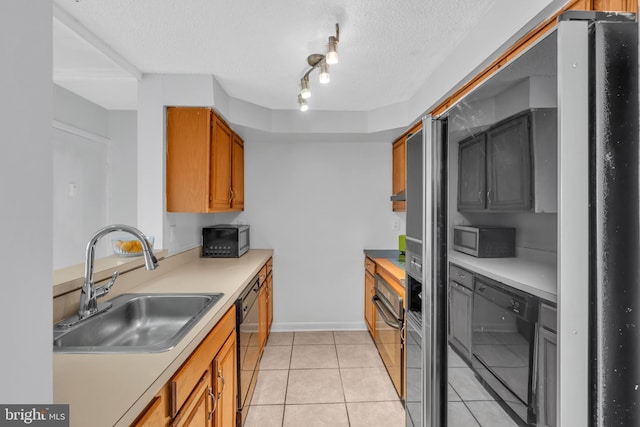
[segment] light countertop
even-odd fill
[[[225,294],[173,349],[162,353],[140,354],[53,354],[54,403],[70,404],[70,423],[71,427],[97,426],[129,426],[157,393],[184,362],[202,340],[234,303],[242,291],[274,252],[267,249],[251,250],[240,258],[226,259],[199,258],[141,284],[131,293],[202,293],[221,292]]]
[[[400,294],[404,299],[405,295],[405,270],[399,266],[404,262],[405,255],[397,250],[377,250],[365,249],[364,251],[365,255],[373,260],[378,268],[385,270],[390,277],[396,280],[389,283],[399,295]]]
[[[521,248],[517,248],[516,257],[512,258],[477,258],[452,250],[448,250],[448,261],[469,270],[551,302],[557,303],[557,253]]]

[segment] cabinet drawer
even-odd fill
[[[453,264],[450,264],[449,271],[449,275],[450,279],[460,284],[465,286],[473,291],[473,275],[472,273],[457,266]]]
[[[371,275],[375,275],[375,271],[376,267],[375,266],[375,262],[371,259],[367,257],[365,259],[365,268],[366,272],[370,273]]]
[[[262,287],[262,285],[265,281],[267,276],[267,264],[265,264],[261,269],[258,274],[259,279],[259,283]]]
[[[269,258],[266,265],[267,269],[266,274],[268,275],[272,272],[273,260],[272,258]]]
[[[211,371],[207,370],[198,381],[194,387],[193,391],[181,410],[173,420],[170,427],[176,427],[201,426],[205,427],[211,425],[210,420],[213,416],[210,402],[213,396],[211,387],[212,379]]]
[[[550,305],[544,303],[540,303],[539,321],[541,326],[553,332],[557,332],[557,313],[556,308]]]
[[[234,304],[221,319],[209,334],[178,371],[169,382],[169,388],[171,396],[171,417],[175,417],[195,387],[198,383],[204,372],[208,370],[213,359],[228,337],[234,331],[236,319],[235,306]]]
[[[161,426],[165,424],[165,413],[163,403],[163,395],[157,395],[138,418],[130,427],[148,427]]]

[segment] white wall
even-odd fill
[[[2,202],[0,221],[4,228],[0,248],[2,295],[0,299],[0,322],[2,326],[2,351],[0,400],[3,404],[48,403],[52,402],[52,346],[51,342],[52,296],[52,187],[51,183],[52,169],[51,127],[52,111],[52,47],[51,43],[52,23],[52,2],[41,1],[3,0],[0,4],[0,50],[3,60],[0,70],[0,91],[3,101],[0,105],[0,123],[3,152],[0,158],[0,198]]]
[[[332,329],[364,329],[363,314],[364,258],[363,249],[397,248],[397,235],[404,231],[404,213],[396,214],[391,211],[391,143],[342,142],[333,140],[322,142],[277,142],[245,141],[245,211],[239,217],[251,226],[251,245],[255,248],[274,248],[274,330]],[[402,231],[391,231],[391,225],[394,218],[402,221]]]
[[[53,268],[58,269],[83,262],[86,245],[92,233],[104,226],[107,221],[107,169],[108,145],[103,142],[97,142],[56,128],[53,132],[53,200],[54,204],[53,217]],[[102,245],[97,253],[98,258],[106,255],[106,247]],[[71,185],[74,189],[70,190]]]
[[[136,226],[137,220],[137,182],[135,178],[137,165],[137,147],[136,142],[137,116],[135,111],[109,111],[54,84],[53,111],[54,124],[53,139],[53,231],[53,268],[57,269],[84,262],[85,248],[90,236],[97,230],[111,223],[124,223]],[[96,250],[96,256],[100,257],[112,254],[109,237],[100,241]],[[75,186],[74,194],[70,194],[70,184]]]
[[[108,111],[108,133],[110,141],[111,157],[108,170],[109,176],[108,201],[108,223],[123,223],[137,226],[137,182],[136,178],[137,162],[137,113],[133,111]]]

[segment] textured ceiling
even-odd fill
[[[272,109],[296,109],[299,79],[307,69],[306,58],[310,53],[324,53],[327,38],[335,33],[335,22],[340,23],[339,64],[331,67],[331,83],[323,86],[317,82],[317,70],[312,73],[310,107],[315,110],[366,111],[402,102],[410,98],[445,57],[478,23],[496,1],[440,0],[405,0],[398,2],[375,0],[272,0],[268,1],[174,0],[55,0],[55,4],[65,11],[142,73],[178,73],[214,75],[230,96]],[[54,76],[63,77],[67,88],[82,84],[81,79],[92,81],[92,74],[109,74],[102,79],[122,81],[123,77],[111,74],[108,63],[92,67],[92,63],[73,57],[87,55],[82,49],[58,48],[60,42],[54,30]],[[57,34],[63,37],[69,35],[58,27]],[[92,84],[100,85],[97,75]],[[111,96],[115,96],[116,89],[111,88]]]

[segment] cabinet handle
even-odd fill
[[[229,200],[230,204],[233,199],[233,191],[231,187],[229,190]]]
[[[480,189],[478,193],[478,198],[480,202],[483,202],[483,194],[484,190],[482,189]]]
[[[225,386],[225,380],[223,375],[222,374],[222,370],[218,370],[218,377],[221,381],[222,383],[222,387],[219,393],[218,392],[218,396],[219,398],[222,394],[224,390]]]
[[[211,387],[208,387],[207,391],[209,395],[212,400],[213,406],[211,411],[209,412],[208,417],[209,420],[213,419],[214,414],[217,408],[217,400],[213,392]]]
[[[490,203],[492,203],[491,194],[491,189],[489,189],[487,193],[487,201]]]
[[[466,275],[464,274],[459,274],[459,276],[461,279],[465,279],[466,277]]]

